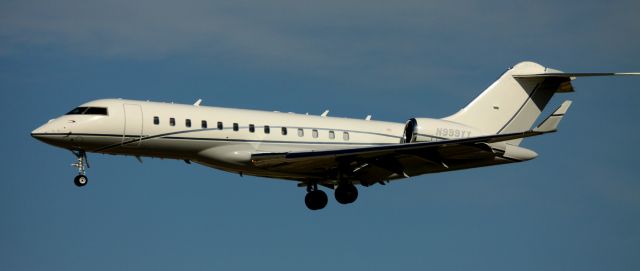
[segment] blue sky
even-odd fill
[[[569,98],[575,102],[558,133],[527,139],[522,145],[537,151],[540,157],[526,163],[422,176],[384,186],[362,188],[357,203],[341,207],[331,199],[326,209],[311,213],[303,204],[304,191],[291,182],[239,176],[173,160],[145,159],[142,165],[133,158],[90,154],[89,186],[79,189],[73,185],[72,154],[41,143],[28,136],[32,129],[84,102],[98,98],[113,97],[191,103],[201,97],[207,105],[316,113],[331,109],[331,115],[361,118],[371,113],[374,119],[402,122],[411,117],[443,117],[463,107],[510,66],[527,59],[567,72],[640,71],[639,1],[435,1],[174,1],[60,1],[0,1],[0,101],[6,136],[1,143],[0,216],[0,270],[189,270],[278,268],[284,270],[370,269],[505,270],[640,270],[640,184],[637,167],[640,78],[583,78],[574,82],[576,93],[555,96],[550,108]]]

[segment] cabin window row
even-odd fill
[[[319,138],[319,133],[317,129],[312,129],[311,134],[313,138]],[[350,137],[348,132],[342,132],[342,140],[349,141]],[[304,137],[305,131],[301,128],[297,128],[297,133],[298,137]],[[255,124],[249,124],[248,129],[250,133],[255,133]],[[153,120],[154,125],[160,125],[160,118],[154,115]],[[176,118],[169,118],[169,126],[176,126]],[[269,125],[265,125],[263,128],[265,134],[270,134],[271,130]],[[281,135],[288,135],[288,127],[281,127]],[[330,139],[336,139],[335,131],[330,130],[328,134]],[[185,126],[188,128],[192,127],[191,119],[185,119]],[[201,128],[208,128],[208,124],[206,120],[201,120]],[[233,123],[232,127],[234,131],[239,131],[239,123]],[[222,130],[224,127],[223,122],[217,122],[217,129]]]
[[[191,119],[185,119],[185,127],[190,128],[192,127],[192,123]],[[158,116],[154,116],[153,119],[153,124],[155,125],[159,125],[160,123],[160,119]],[[176,126],[176,119],[174,118],[169,118],[169,125],[172,126]],[[208,124],[206,120],[202,120],[201,123],[201,128],[208,128]],[[220,122],[218,122],[218,126],[221,130],[223,128],[221,127],[222,123]]]

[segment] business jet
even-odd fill
[[[234,173],[296,181],[299,187],[306,187],[305,205],[312,210],[319,210],[327,206],[328,196],[319,186],[334,190],[335,200],[343,205],[353,203],[358,197],[357,184],[365,187],[425,174],[527,161],[538,156],[535,152],[520,146],[524,138],[555,132],[560,122],[572,103],[567,99],[555,111],[534,128],[532,126],[554,94],[574,91],[571,81],[577,77],[590,76],[640,75],[640,73],[566,73],[531,62],[521,62],[508,70],[469,104],[453,115],[441,119],[414,117],[403,123],[358,119],[330,117],[327,111],[318,116],[313,115],[201,106],[201,99],[192,105],[118,99],[103,99],[88,102],[30,132],[33,137],[48,144],[70,150],[78,160],[73,165],[80,172],[74,179],[75,185],[81,187],[87,184],[88,152],[132,156],[141,161],[141,156],[183,160]]]

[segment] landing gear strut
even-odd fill
[[[77,162],[70,165],[77,168],[79,173],[78,174],[74,179],[74,184],[79,187],[85,186],[88,182],[88,178],[85,174],[86,168],[89,168],[86,152],[82,150],[78,151],[73,151],[72,149],[72,153],[77,157]]]
[[[328,199],[327,194],[323,191],[318,189],[317,183],[309,184],[307,186],[307,194],[305,197],[305,203],[307,207],[311,210],[318,210],[322,209],[327,205]]]

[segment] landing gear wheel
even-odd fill
[[[342,204],[347,204],[355,202],[358,196],[358,191],[356,187],[352,184],[340,184],[335,190],[334,197],[335,195],[336,201],[337,201]]]
[[[77,168],[78,170],[78,175],[74,178],[74,182],[76,186],[81,187],[86,185],[88,181],[88,179],[85,174],[85,169],[89,167],[89,166],[86,153],[84,150],[80,150],[76,151],[72,150],[71,151],[77,158],[77,162],[70,165]]]
[[[88,181],[88,178],[84,175],[78,175],[74,178],[74,182],[76,186],[81,187],[86,185]]]
[[[311,210],[318,210],[322,209],[326,206],[328,202],[328,198],[325,192],[321,190],[315,190],[308,192],[306,196],[305,197],[305,203],[307,207]]]

